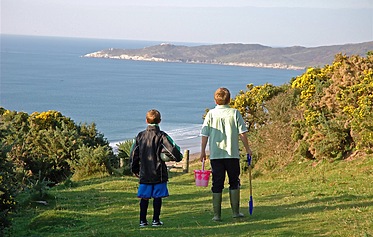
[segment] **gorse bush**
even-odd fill
[[[297,111],[295,106],[298,100],[298,93],[287,86],[282,86],[282,88],[289,88],[265,102],[266,111],[265,118],[265,123],[260,126],[256,126],[249,131],[249,138],[250,144],[254,153],[253,156],[253,163],[256,169],[263,169],[263,171],[272,171],[272,170],[283,166],[291,162],[296,143],[292,138],[292,121],[301,116],[298,110]]]
[[[0,141],[0,147],[1,151],[0,156],[0,236],[2,236],[5,228],[10,226],[10,222],[9,215],[14,211],[16,206],[15,197],[17,184],[17,180],[15,178],[14,168],[12,163],[6,160],[5,153],[3,153],[4,146]]]
[[[105,159],[100,157],[100,165],[106,166],[106,171],[110,173],[112,164],[118,163],[107,140],[98,132],[94,123],[90,125],[82,124],[77,125],[70,118],[63,116],[59,111],[49,111],[40,113],[35,112],[30,115],[23,112],[16,112],[2,109],[0,129],[6,130],[7,133],[2,139],[4,146],[8,147],[6,154],[7,159],[15,165],[17,174],[21,182],[26,186],[28,182],[33,182],[44,179],[56,184],[63,181],[74,173],[79,171],[79,167],[85,170],[87,167],[75,165],[81,163],[86,163],[87,157],[82,153],[78,153],[79,149],[101,149],[105,150]],[[87,173],[91,173],[99,169],[95,168]],[[74,169],[71,168],[71,164],[74,164]]]
[[[5,128],[0,128],[0,188],[0,236],[2,236],[5,228],[10,226],[10,220],[9,215],[15,210],[16,204],[15,197],[17,186],[17,182],[14,170],[14,166],[13,163],[7,160],[6,155],[10,148],[10,147],[6,145],[3,141],[6,136],[8,132]],[[0,114],[5,111],[0,108]]]
[[[30,115],[23,112],[10,111],[0,107],[0,145],[1,149],[0,172],[0,191],[1,201],[0,205],[1,231],[10,224],[8,218],[8,214],[14,210],[15,206],[14,196],[18,191],[27,190],[32,198],[42,199],[46,196],[50,186],[60,183],[75,174],[75,177],[84,177],[98,173],[112,173],[112,166],[118,164],[117,159],[107,141],[102,134],[98,132],[94,123],[90,125],[84,124],[75,124],[73,120],[64,116],[59,111],[35,112]]]
[[[293,132],[305,135],[298,140],[303,140],[309,144],[309,150],[314,159],[339,159],[344,158],[354,151],[360,151],[370,153],[373,151],[373,68],[373,58],[370,54],[366,58],[358,56],[353,56],[349,57],[341,55],[337,55],[332,65],[327,65],[323,68],[315,69],[311,68],[304,74],[292,81],[292,87],[301,91],[300,101],[297,108],[305,115],[297,121],[299,130]]]
[[[372,53],[368,53],[367,57],[337,55],[332,65],[326,65],[322,68],[310,68],[302,75],[292,79],[289,84],[278,87],[267,84],[260,86],[247,85],[247,92],[242,91],[232,100],[231,105],[239,110],[245,119],[250,132],[253,149],[257,154],[255,159],[259,160],[263,157],[270,158],[272,164],[286,163],[282,157],[301,157],[309,159],[325,159],[329,160],[344,159],[352,154],[373,152],[373,58]]]
[[[266,106],[266,102],[281,92],[283,92],[285,88],[277,87],[267,83],[263,85],[259,86],[253,86],[253,84],[248,84],[246,92],[240,91],[238,95],[231,101],[230,105],[235,108],[239,110],[243,117],[249,129],[261,126],[267,123],[268,117],[268,110]]]

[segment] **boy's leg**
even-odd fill
[[[240,185],[240,177],[239,179],[240,173],[240,163],[239,159],[224,159],[225,166],[227,171],[229,182],[229,190],[232,190],[239,189]]]
[[[226,170],[223,159],[212,159],[214,160],[210,160],[210,162],[212,170],[212,187],[211,189],[213,193],[222,193],[222,191],[224,188],[225,174]]]
[[[233,219],[234,218],[244,217],[244,214],[240,213],[240,190],[239,188],[234,190],[229,190],[230,201],[232,212]]]
[[[147,224],[147,218],[146,220],[148,206],[149,204],[149,199],[151,198],[151,194],[153,189],[152,185],[142,184],[139,185],[137,196],[140,198],[140,227],[146,226]]]
[[[245,216],[239,211],[240,207],[240,181],[239,177],[240,173],[240,168],[239,159],[230,159],[226,161],[226,163],[227,171],[229,179],[229,183],[230,185],[229,190],[230,202],[233,215],[234,218],[243,217]]]
[[[145,199],[141,198],[140,201],[140,223],[147,223],[147,218],[146,220],[148,206],[149,202],[149,199]]]
[[[213,207],[214,217],[211,219],[214,221],[221,221],[221,209],[222,197],[222,193],[213,193],[212,201],[213,203]]]
[[[162,198],[154,198],[153,201],[153,207],[154,211],[153,216],[153,221],[158,222],[160,221],[160,217],[162,202]]]
[[[167,182],[165,182],[163,183],[155,184],[154,187],[152,195],[153,199],[153,211],[154,209],[153,215],[153,219],[152,226],[162,226],[163,224],[164,223],[160,221],[160,216],[162,204],[162,198],[164,197],[168,197],[169,195],[168,189],[167,186]]]
[[[224,164],[222,160],[210,160],[210,162],[212,170],[212,187],[211,189],[213,194],[212,197],[214,216],[211,220],[217,221],[221,221],[221,211],[222,195],[222,191],[224,187],[225,175],[225,169]]]

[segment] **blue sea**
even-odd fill
[[[165,131],[181,146],[182,150],[188,149],[193,153],[199,151],[200,138],[199,134],[205,109],[214,107],[213,94],[218,87],[228,87],[233,97],[241,90],[245,90],[247,84],[252,83],[258,85],[269,83],[279,85],[289,82],[291,78],[302,74],[304,70],[269,69],[216,65],[152,62],[90,58],[80,57],[86,54],[108,48],[139,48],[159,44],[164,42],[70,38],[1,35],[1,56],[0,105],[6,109],[27,112],[55,110],[72,119],[77,123],[95,123],[98,129],[108,140],[114,148],[119,142],[133,138],[146,127],[145,115],[148,110],[154,108],[159,110],[162,115],[161,129]],[[178,45],[195,46],[190,43],[166,42]]]

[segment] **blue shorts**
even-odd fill
[[[165,183],[153,184],[140,184],[138,190],[137,197],[140,198],[146,199],[155,198],[160,198],[167,197],[170,195],[169,194],[166,181]]]

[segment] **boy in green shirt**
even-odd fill
[[[245,123],[239,111],[229,106],[230,98],[230,91],[226,88],[220,88],[215,91],[214,98],[216,107],[208,112],[206,116],[203,124],[201,133],[202,137],[200,157],[202,161],[206,159],[206,146],[209,141],[210,160],[212,171],[212,187],[213,199],[214,221],[221,221],[221,213],[222,191],[224,187],[225,173],[228,173],[229,183],[229,190],[231,206],[234,218],[245,216],[239,212],[240,192],[240,181],[239,176],[240,174],[239,137],[241,138],[247,154],[251,155],[252,153],[248,145],[247,130]]]

